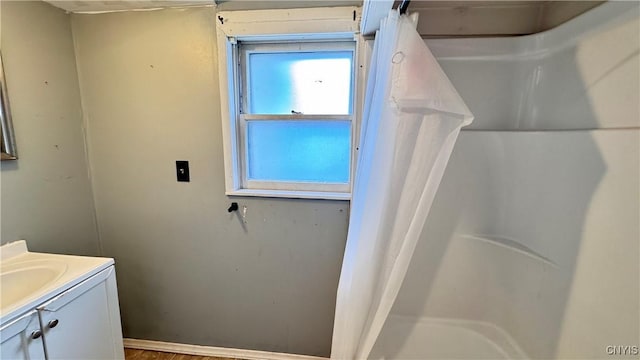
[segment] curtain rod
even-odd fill
[[[408,8],[410,1],[411,0],[403,0],[400,6],[399,7],[399,11],[401,15],[405,14]]]

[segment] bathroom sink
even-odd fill
[[[108,258],[29,252],[25,240],[19,240],[0,246],[0,327],[16,319],[26,312],[32,310],[47,300],[99,273],[114,264],[114,260]]]
[[[36,260],[14,263],[7,266],[2,266],[0,273],[0,304],[2,308],[8,307],[23,300],[43,288],[52,283],[62,275],[66,269],[66,264],[57,261],[45,260]]]

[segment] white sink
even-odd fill
[[[113,259],[105,258],[29,252],[25,240],[20,240],[0,246],[0,327],[6,324],[30,309],[32,309],[48,299],[98,273],[114,263]]]
[[[19,302],[33,294],[44,287],[52,283],[56,280],[65,272],[67,265],[61,262],[50,260],[34,260],[15,263],[8,266],[3,266],[0,272],[0,303],[3,307],[7,307]]]

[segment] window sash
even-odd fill
[[[353,158],[354,136],[353,115],[306,115],[302,114],[288,115],[268,115],[246,114],[239,114],[238,119],[238,157],[241,182],[241,187],[245,189],[268,190],[305,191],[332,192],[337,192],[346,193],[350,191],[353,178]],[[302,182],[270,180],[250,180],[248,177],[248,121],[279,121],[277,120],[288,121],[349,121],[351,128],[351,139],[349,151],[350,163],[348,182],[344,183]]]
[[[333,121],[331,120],[340,121],[352,121],[353,116],[348,114],[338,115],[321,115],[315,114],[311,115],[301,114],[278,114],[274,115],[268,114],[240,114],[239,117],[240,121],[245,122],[243,121],[276,120],[290,121],[301,120],[320,120]]]
[[[295,191],[331,192],[332,193],[347,193],[350,189],[350,184],[314,183],[316,182],[297,182],[275,181],[267,181],[247,180],[242,188],[252,190],[272,190]]]
[[[351,56],[350,103],[349,115],[354,114],[355,100],[355,93],[357,66],[356,65],[356,42],[352,39],[339,38],[331,40],[306,41],[302,42],[294,40],[290,42],[276,43],[248,41],[241,41],[236,44],[236,52],[238,60],[237,80],[239,84],[238,88],[239,92],[238,96],[239,114],[248,114],[251,95],[248,89],[249,85],[249,80],[247,75],[250,71],[248,64],[248,59],[251,54],[270,53],[289,53],[312,52],[351,52]]]

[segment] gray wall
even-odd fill
[[[89,151],[98,221],[105,254],[116,259],[125,337],[207,345],[232,347],[328,356],[330,351],[336,290],[346,238],[349,202],[255,198],[232,199],[247,207],[246,224],[237,215],[226,212],[231,200],[224,193],[224,182],[219,91],[217,74],[215,13],[213,7],[71,16],[88,136]],[[175,177],[175,160],[190,160],[191,183],[177,183]]]
[[[22,239],[27,239],[30,250],[77,254],[97,255],[99,247],[91,189],[86,159],[80,98],[70,21],[70,17],[63,11],[42,2],[25,2],[1,1],[1,47],[12,112],[18,151],[20,159],[16,161],[2,161],[1,166],[1,243]]]

